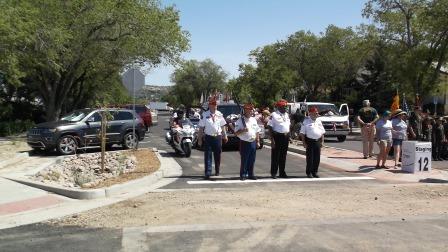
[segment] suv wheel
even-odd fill
[[[138,146],[138,138],[136,134],[133,134],[133,132],[129,132],[125,134],[123,138],[123,142],[122,144],[125,149],[131,149]]]
[[[69,135],[66,135],[59,138],[57,145],[57,149],[60,154],[64,155],[68,155],[75,154],[77,149],[78,145],[75,138],[73,136]]]
[[[346,136],[344,135],[340,136],[337,136],[338,141],[340,142],[344,142],[346,140]]]

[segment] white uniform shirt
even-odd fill
[[[256,133],[260,132],[260,128],[258,125],[257,120],[253,117],[248,118],[244,117],[245,123],[248,130],[248,132],[243,132],[245,133],[238,134],[238,138],[241,140],[248,142],[252,142],[256,140]],[[235,124],[235,132],[237,131],[245,128],[243,124],[242,120],[240,117]]]
[[[268,125],[272,127],[273,131],[280,133],[288,133],[290,129],[290,120],[288,115],[286,112],[284,113],[283,114],[278,111],[276,111],[272,113],[269,120]]]
[[[325,132],[325,130],[320,119],[316,118],[317,119],[313,121],[310,117],[308,117],[304,119],[304,120],[300,130],[300,133],[305,135],[308,139],[309,138],[316,140],[322,137],[322,136]]]
[[[204,129],[204,134],[214,136],[221,135],[222,131],[222,126],[226,125],[226,122],[221,112],[217,111],[212,115],[210,112],[211,111],[207,111],[202,114],[202,118],[199,122],[199,127],[203,127]]]

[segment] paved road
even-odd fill
[[[167,144],[164,137],[166,133],[168,122],[168,116],[159,116],[159,125],[151,128],[150,137],[140,146],[145,147],[155,147],[161,150],[167,151],[169,155],[175,157],[176,161],[182,166],[183,174],[176,182],[164,187],[164,189],[208,187],[224,187],[247,186],[250,185],[246,183],[240,184],[206,184],[196,185],[186,184],[190,181],[202,181],[204,175],[203,152],[199,150],[194,149],[190,158],[186,158],[175,154],[171,147]],[[229,147],[224,149],[222,156],[220,176],[215,178],[216,181],[225,180],[239,180],[239,176],[240,158],[239,153],[236,148]],[[290,153],[287,157],[286,166],[286,171],[289,177],[294,178],[305,178],[306,161],[302,155]],[[270,166],[271,148],[265,147],[257,152],[255,168],[255,173],[258,178],[265,179],[270,179]],[[322,178],[337,177],[352,177],[358,175],[340,171],[335,171],[324,165],[320,165],[319,172]],[[365,183],[376,183],[371,181],[362,181]],[[337,182],[324,182],[327,183],[339,183]]]
[[[379,217],[376,219],[361,217],[320,221],[312,221],[305,218],[298,220],[263,222],[245,222],[224,224],[208,224],[195,223],[179,226],[145,226],[130,228],[57,227],[45,224],[34,224],[0,231],[0,251],[173,251],[325,251],[447,251],[448,220],[443,214],[433,216],[417,216],[402,218]],[[198,187],[215,188],[218,196],[220,191],[230,186],[247,190],[258,190],[255,183],[190,185],[186,181],[202,181],[203,170],[202,161],[202,152],[194,150],[191,158],[175,157],[184,170],[183,175],[174,183],[165,187],[167,189],[185,189]],[[168,155],[175,155],[163,139],[164,129],[167,125],[166,117],[159,116],[159,126],[152,128],[149,136],[141,147],[154,147],[168,151]],[[223,153],[222,177],[228,180],[239,176],[239,154],[234,150],[228,150]],[[290,154],[287,161],[287,172],[291,177],[303,177],[305,163],[302,156]],[[374,180],[363,181],[340,181],[312,183],[317,196],[320,188],[331,186],[334,182],[344,186],[350,186],[354,183],[366,187],[382,186],[381,182]],[[265,148],[257,153],[256,174],[261,177],[269,175],[269,149]],[[339,177],[352,175],[321,166],[321,177]],[[173,218],[182,218],[173,213]],[[271,183],[271,187],[277,184]]]
[[[30,225],[12,229],[0,230],[0,244],[2,252],[41,251],[128,251],[132,252],[141,251],[448,251],[448,244],[445,239],[448,232],[448,221],[445,217],[425,216],[408,219],[387,218],[369,219],[345,219],[329,220],[324,222],[302,221],[295,221],[264,223],[242,223],[238,225],[195,225],[156,227],[142,227],[119,229],[89,228],[73,227],[57,227],[40,224]]]

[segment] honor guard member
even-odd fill
[[[203,134],[205,134],[204,141],[204,157],[205,175],[205,179],[209,179],[211,175],[212,171],[212,152],[215,163],[215,175],[219,177],[222,146],[222,142],[227,143],[227,137],[225,128],[226,122],[221,112],[217,111],[217,102],[215,98],[211,98],[209,101],[209,110],[203,113],[202,118],[199,122],[198,145],[202,146]]]
[[[288,150],[289,140],[290,119],[286,111],[287,105],[287,101],[282,99],[276,103],[277,110],[271,114],[270,119],[268,123],[268,127],[270,132],[271,142],[271,177],[275,179],[277,174],[277,170],[279,170],[279,177],[283,178],[287,178],[287,174],[285,172],[286,155]]]
[[[245,104],[243,108],[244,110],[244,115],[240,117],[237,121],[235,127],[235,133],[240,140],[240,154],[241,158],[240,175],[240,179],[244,180],[247,178],[254,180],[257,178],[254,175],[254,166],[256,155],[256,150],[260,145],[260,140],[259,136],[260,128],[257,121],[253,115],[253,104]]]
[[[303,143],[303,145],[306,150],[306,174],[308,178],[320,178],[317,174],[320,161],[321,148],[324,138],[325,130],[322,123],[318,117],[318,109],[315,107],[311,107],[309,110],[309,116],[304,121],[300,131],[300,135]]]

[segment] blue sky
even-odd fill
[[[314,33],[323,32],[328,25],[333,24],[340,27],[356,26],[362,23],[367,23],[368,20],[363,19],[361,13],[366,0],[218,0],[162,0],[163,5],[175,5],[180,12],[180,24],[182,28],[190,33],[190,40],[191,50],[181,56],[185,59],[193,59],[201,61],[209,57],[229,74],[229,78],[238,76],[238,64],[250,62],[248,56],[250,51],[262,46],[286,39],[290,35],[300,30],[308,30]],[[172,67],[160,67],[150,71],[146,77],[146,85],[171,85],[170,76],[175,69]]]

